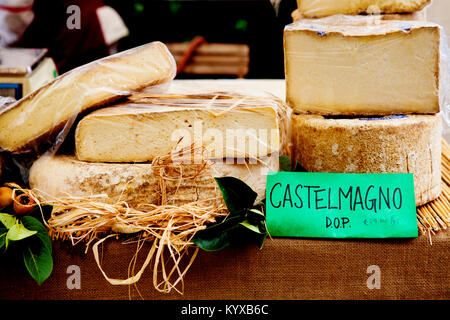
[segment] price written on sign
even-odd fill
[[[331,173],[279,172],[268,174],[267,183],[266,206],[266,221],[269,233],[273,236],[296,237],[351,238],[391,238],[418,237],[413,174],[355,174]]]

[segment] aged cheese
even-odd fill
[[[369,118],[357,118],[325,117],[318,115],[294,115],[292,129],[295,158],[308,172],[374,173],[413,173],[415,186],[416,202],[418,206],[428,202],[438,197],[441,190],[441,150],[442,118],[440,113],[435,115],[409,115]]]
[[[98,162],[144,162],[153,160],[155,157],[173,154],[177,155],[182,148],[190,149],[193,144],[195,150],[205,147],[202,157],[210,159],[233,158],[258,158],[280,151],[279,122],[276,105],[258,100],[254,102],[241,98],[231,99],[215,99],[198,96],[183,96],[173,95],[159,96],[145,95],[145,99],[135,98],[133,102],[98,110],[84,117],[78,124],[75,137],[76,145],[76,155],[79,160]]]
[[[409,21],[413,20],[422,21],[427,21],[427,11],[428,10],[424,9],[419,11],[408,13],[402,13],[380,14],[374,13],[365,17],[369,23],[373,23],[373,21],[380,20],[405,20]],[[303,19],[308,19],[309,17],[304,16],[299,9],[295,9],[291,14],[291,16],[294,22]]]
[[[431,23],[419,21],[380,21],[372,25],[367,25],[366,16],[350,19],[346,16],[310,20],[301,20],[286,27],[284,34],[286,89],[287,103],[298,113],[317,113],[327,115],[371,115],[413,113],[434,113],[439,112],[446,84],[440,77],[440,73],[446,75],[441,64],[440,37],[441,30],[439,26]]]
[[[362,13],[409,13],[421,10],[431,2],[431,0],[297,0],[299,10],[305,17],[322,17],[340,14],[345,14],[354,15]]]
[[[0,147],[6,151],[21,152],[35,146],[42,140],[58,133],[66,122],[70,122],[79,113],[127,95],[132,91],[140,90],[151,86],[168,82],[174,78],[176,69],[174,60],[165,45],[159,42],[155,42],[113,55],[104,58],[72,70],[64,74],[10,106],[0,116]]]
[[[158,167],[152,167],[152,163],[140,163],[136,164],[122,163],[96,163],[79,161],[74,156],[58,155],[53,157],[43,156],[32,164],[29,179],[30,187],[35,189],[50,199],[57,198],[98,196],[107,195],[107,202],[114,203],[120,201],[125,201],[134,208],[140,204],[160,204],[161,198],[159,180]],[[278,171],[279,164],[277,154],[259,159],[254,159],[250,163],[236,159],[233,163],[217,162],[205,167],[201,164],[186,164],[179,168],[165,170],[165,175],[170,179],[165,179],[167,203],[177,205],[190,202],[220,197],[220,191],[213,177],[232,176],[246,182],[258,195],[257,200],[262,200],[265,196],[266,178],[268,171]],[[179,182],[181,171],[185,177],[190,177]]]

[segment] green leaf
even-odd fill
[[[281,171],[292,171],[291,159],[287,156],[280,156],[279,159],[280,167]]]
[[[31,216],[23,216],[21,220],[25,227],[29,229],[37,232],[37,236],[45,247],[49,249],[51,253],[52,251],[52,244],[51,239],[44,225],[37,219]]]
[[[200,235],[196,235],[192,241],[195,244],[205,251],[218,251],[223,249],[231,244],[231,238],[229,234],[230,230],[219,233],[217,236],[213,237],[203,237]]]
[[[264,247],[263,246],[265,240],[268,235],[267,231],[266,233],[262,234],[260,238],[259,236],[258,242],[258,246],[260,250]]]
[[[24,248],[23,255],[23,259],[26,267],[29,273],[34,280],[40,285],[49,277],[52,271],[53,267],[53,261],[51,251],[48,247],[44,245],[40,241],[36,241],[33,243],[31,243]]]
[[[240,212],[244,210],[252,207],[257,197],[257,193],[252,190],[249,186],[242,181],[236,178],[232,177],[224,177],[215,179],[221,191],[223,198],[228,209],[232,215],[238,214]]]
[[[250,213],[252,213],[256,215],[257,216],[262,216],[260,217],[265,218],[265,216],[263,212],[257,209],[251,209],[247,211]]]
[[[17,219],[15,216],[8,214],[4,213],[0,213],[0,222],[8,229],[9,229],[16,224]]]
[[[305,172],[307,171],[304,167],[303,168],[297,160],[296,162],[296,166],[295,164],[294,172]]]
[[[35,241],[28,244],[23,253],[23,257],[25,265],[29,273],[36,282],[40,285],[49,277],[53,269],[52,248],[52,242],[44,225],[37,219],[31,216],[26,216],[21,219],[23,224],[29,229],[37,232]]]
[[[250,230],[256,233],[263,234],[263,232],[261,232],[258,226],[251,223],[247,220],[244,221],[239,224]]]
[[[191,241],[202,249],[206,251],[217,251],[222,249],[228,246],[231,242],[231,234],[232,230],[236,228],[246,217],[242,214],[243,215],[230,216],[223,221],[212,225],[207,228],[196,233]]]
[[[36,234],[38,232],[29,230],[20,222],[18,222],[9,229],[6,238],[8,239],[6,240],[17,241],[22,240],[26,238],[30,237]]]
[[[4,245],[5,247],[6,241],[6,237],[8,230],[5,228],[1,228],[0,226],[0,250]]]

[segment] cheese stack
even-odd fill
[[[213,204],[222,204],[221,194],[214,177],[231,176],[244,181],[258,194],[257,201],[265,197],[266,176],[269,171],[279,171],[278,153],[286,144],[287,138],[283,128],[288,119],[285,105],[279,101],[235,95],[216,94],[210,95],[175,95],[141,94],[129,97],[124,103],[100,109],[85,116],[77,125],[75,136],[75,156],[58,155],[51,157],[43,157],[34,163],[30,171],[30,186],[53,198],[60,198],[65,196],[84,197],[105,194],[110,202],[126,201],[131,207],[143,204],[168,204],[175,205],[211,199]]]
[[[110,204],[125,200],[131,207],[143,204],[178,204],[211,199],[222,204],[220,191],[213,177],[233,176],[246,182],[257,192],[259,201],[265,196],[265,177],[268,171],[278,171],[278,154],[286,145],[285,125],[289,124],[284,103],[264,98],[220,94],[188,96],[152,94],[147,92],[161,92],[177,74],[175,61],[165,45],[158,41],[89,63],[66,73],[1,111],[0,116],[0,149],[12,153],[45,154],[34,161],[29,173],[29,184],[43,195],[55,200],[68,197],[87,198],[99,196]],[[55,154],[75,122],[75,150],[68,155]],[[135,94],[145,89],[146,94]]]
[[[424,7],[429,1],[301,1],[298,6],[302,14],[311,17],[329,17],[317,19],[302,19],[285,27],[284,35],[286,90],[286,100],[294,110],[292,129],[295,159],[308,171],[322,172],[375,173],[414,173],[416,204],[421,205],[438,197],[440,193],[440,164],[442,125],[441,111],[447,103],[449,88],[446,56],[444,52],[443,29],[438,25],[424,21],[377,19],[375,23],[365,16],[333,15],[338,14],[359,14],[366,11],[369,4],[378,5],[381,13],[411,13]]]

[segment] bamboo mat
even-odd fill
[[[418,225],[421,233],[431,235],[439,231],[447,229],[450,225],[450,147],[444,139],[442,141],[442,191],[440,197],[435,200],[417,208]]]

